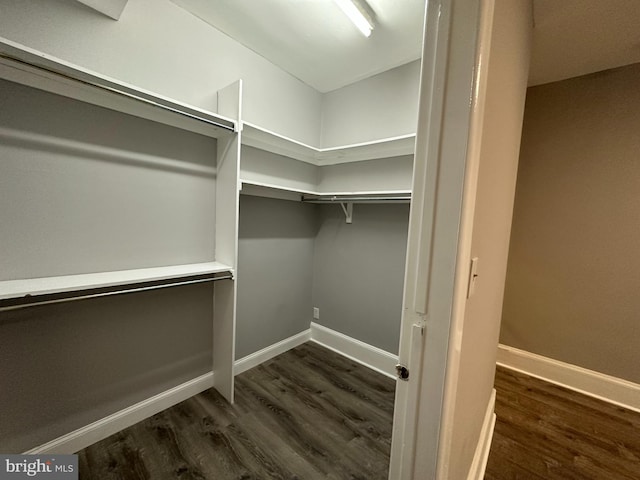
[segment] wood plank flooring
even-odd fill
[[[80,479],[127,479],[241,479],[245,480],[288,479],[311,480],[315,479],[386,480],[388,475],[395,382],[390,379],[315,344],[306,343],[236,377],[236,403],[232,407],[212,388],[79,452]]]
[[[486,473],[485,480],[636,480],[640,479],[640,414],[592,398],[510,370],[498,367],[496,375],[496,410],[497,420]]]

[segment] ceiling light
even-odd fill
[[[334,0],[341,9],[353,23],[362,33],[366,37],[370,36],[374,26],[373,16],[373,12],[369,5],[363,0]]]

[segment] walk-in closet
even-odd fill
[[[487,276],[483,266],[507,261],[502,235],[510,224],[510,176],[486,186],[487,171],[509,169],[517,149],[525,88],[531,14],[530,2],[463,0],[215,0],[0,0],[0,453],[52,456],[75,453],[81,478],[340,478],[344,479],[482,478],[493,429],[496,318],[486,313],[501,292],[502,278]],[[483,255],[478,275],[472,274],[471,238],[499,247]],[[493,212],[490,231],[474,227],[475,203],[481,212]]]
[[[77,2],[6,4],[0,64],[2,270],[0,279],[3,380],[1,451],[16,453],[80,453],[81,469],[98,474],[102,462],[126,463],[112,445],[97,443],[116,433],[134,444],[145,436],[135,422],[160,422],[163,410],[214,386],[217,404],[240,409],[204,416],[216,424],[263,397],[274,379],[254,379],[252,370],[260,367],[287,352],[301,372],[316,361],[336,368],[330,375],[349,385],[352,392],[323,395],[322,379],[313,387],[329,413],[344,411],[353,425],[342,434],[366,456],[367,448],[382,449],[362,471],[387,476],[411,195],[424,3],[412,1],[414,41],[410,53],[393,61],[393,67],[356,76],[325,92],[311,88],[200,19],[199,2],[152,2],[132,0],[116,20]],[[186,50],[207,41],[220,61],[204,71],[170,50]],[[164,50],[129,38],[132,27],[147,29],[145,41],[171,42],[155,72],[134,63]],[[179,40],[146,20],[147,8],[159,13],[158,23],[189,33]],[[130,48],[131,75],[119,75],[127,68],[114,55],[118,45]],[[183,74],[215,79],[194,81],[195,91],[183,91]],[[288,387],[284,381],[272,402],[287,404]],[[233,379],[246,372],[237,390]],[[55,19],[52,24],[40,23],[47,14]],[[312,462],[313,472],[330,473]],[[86,42],[73,46],[73,38],[85,37]],[[298,412],[302,423],[312,412]],[[177,433],[178,420],[166,428]],[[192,54],[202,61],[205,52]]]

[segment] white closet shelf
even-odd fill
[[[303,195],[301,201],[309,203],[387,203],[410,202],[411,198],[411,192],[404,192],[387,193],[377,192],[343,193],[336,193],[313,195]]]
[[[323,148],[314,147],[268,130],[248,122],[243,122],[242,137],[242,144],[295,159],[318,166],[330,165],[383,158],[387,158],[405,155],[413,155],[415,147],[415,134],[410,134],[371,141],[342,146]]]
[[[319,191],[285,187],[280,185],[241,180],[242,186],[241,194],[287,199],[301,201],[324,203],[331,202],[352,202],[361,200],[370,202],[387,200],[385,201],[409,201],[411,196],[411,190],[395,190],[339,191],[323,192]],[[402,200],[388,200],[392,197],[403,197]]]
[[[177,101],[136,87],[78,66],[4,38],[0,36],[0,78],[103,107],[215,138],[237,132],[237,125],[235,121],[200,108]]]
[[[233,269],[229,266],[216,262],[207,262],[203,263],[168,266],[128,270],[81,274],[28,279],[0,281],[0,300],[19,298],[29,295],[43,295],[116,286],[158,281],[192,276],[222,273],[233,273]]]

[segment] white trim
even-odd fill
[[[498,348],[497,364],[501,366],[572,390],[636,412],[640,412],[640,385],[626,380],[553,359],[504,345],[500,344]]]
[[[45,454],[49,453],[64,454],[72,454],[138,422],[152,416],[213,386],[213,373],[209,372],[135,404],[74,431],[25,452],[27,454]]]
[[[415,132],[402,135],[345,145],[322,148],[306,144],[300,141],[290,138],[249,122],[243,121],[245,135],[242,139],[242,144],[292,158],[317,166],[324,166],[359,161],[400,156],[413,154],[415,147]]]
[[[398,356],[373,346],[316,323],[312,322],[310,330],[311,334],[311,341],[331,350],[391,378],[396,378],[395,370],[395,366],[398,362]]]
[[[484,478],[494,431],[496,420],[495,407],[496,391],[494,388],[488,403],[482,428],[467,480],[481,480]]]
[[[465,326],[465,321],[473,323],[481,318],[471,318],[473,314],[467,312],[468,281],[474,241],[474,225],[481,157],[485,111],[489,74],[490,55],[492,41],[495,0],[483,0],[479,5],[479,18],[472,87],[473,94],[469,114],[469,125],[467,133],[467,148],[457,254],[451,317],[451,323],[444,389],[444,399],[440,421],[441,426],[436,479],[447,479],[451,477],[451,465],[464,460],[454,456],[460,453],[453,448],[455,439],[465,435],[464,430],[467,426],[458,426],[455,420],[458,406],[457,399],[459,386],[472,380],[465,378],[465,370],[462,366],[463,339]],[[483,369],[490,370],[494,368],[490,359],[476,354],[475,358],[483,364]],[[498,289],[497,285],[486,285],[490,288],[484,294],[490,299],[492,289]],[[429,307],[427,303],[423,313],[429,312]],[[481,419],[472,420],[476,424]],[[477,311],[476,316],[480,317],[481,313]]]
[[[172,99],[87,69],[0,36],[0,51],[10,58],[0,58],[0,78],[114,110],[215,138],[228,135],[238,131],[237,122],[210,111]]]
[[[6,299],[22,297],[28,295],[41,295],[59,293],[78,290],[102,288],[138,283],[158,281],[190,276],[228,272],[233,273],[233,267],[217,262],[205,262],[196,264],[176,265],[115,271],[25,279],[0,281],[0,299]]]
[[[237,375],[246,371],[281,354],[310,340],[311,329],[306,330],[244,357],[236,361],[234,367],[234,375]]]
[[[411,195],[411,189],[397,190],[373,190],[351,191],[331,191],[327,192],[311,190],[307,190],[281,185],[279,185],[240,179],[240,195],[246,195],[295,201],[302,201],[303,195],[318,196],[376,196]],[[384,198],[378,201],[384,203]]]

